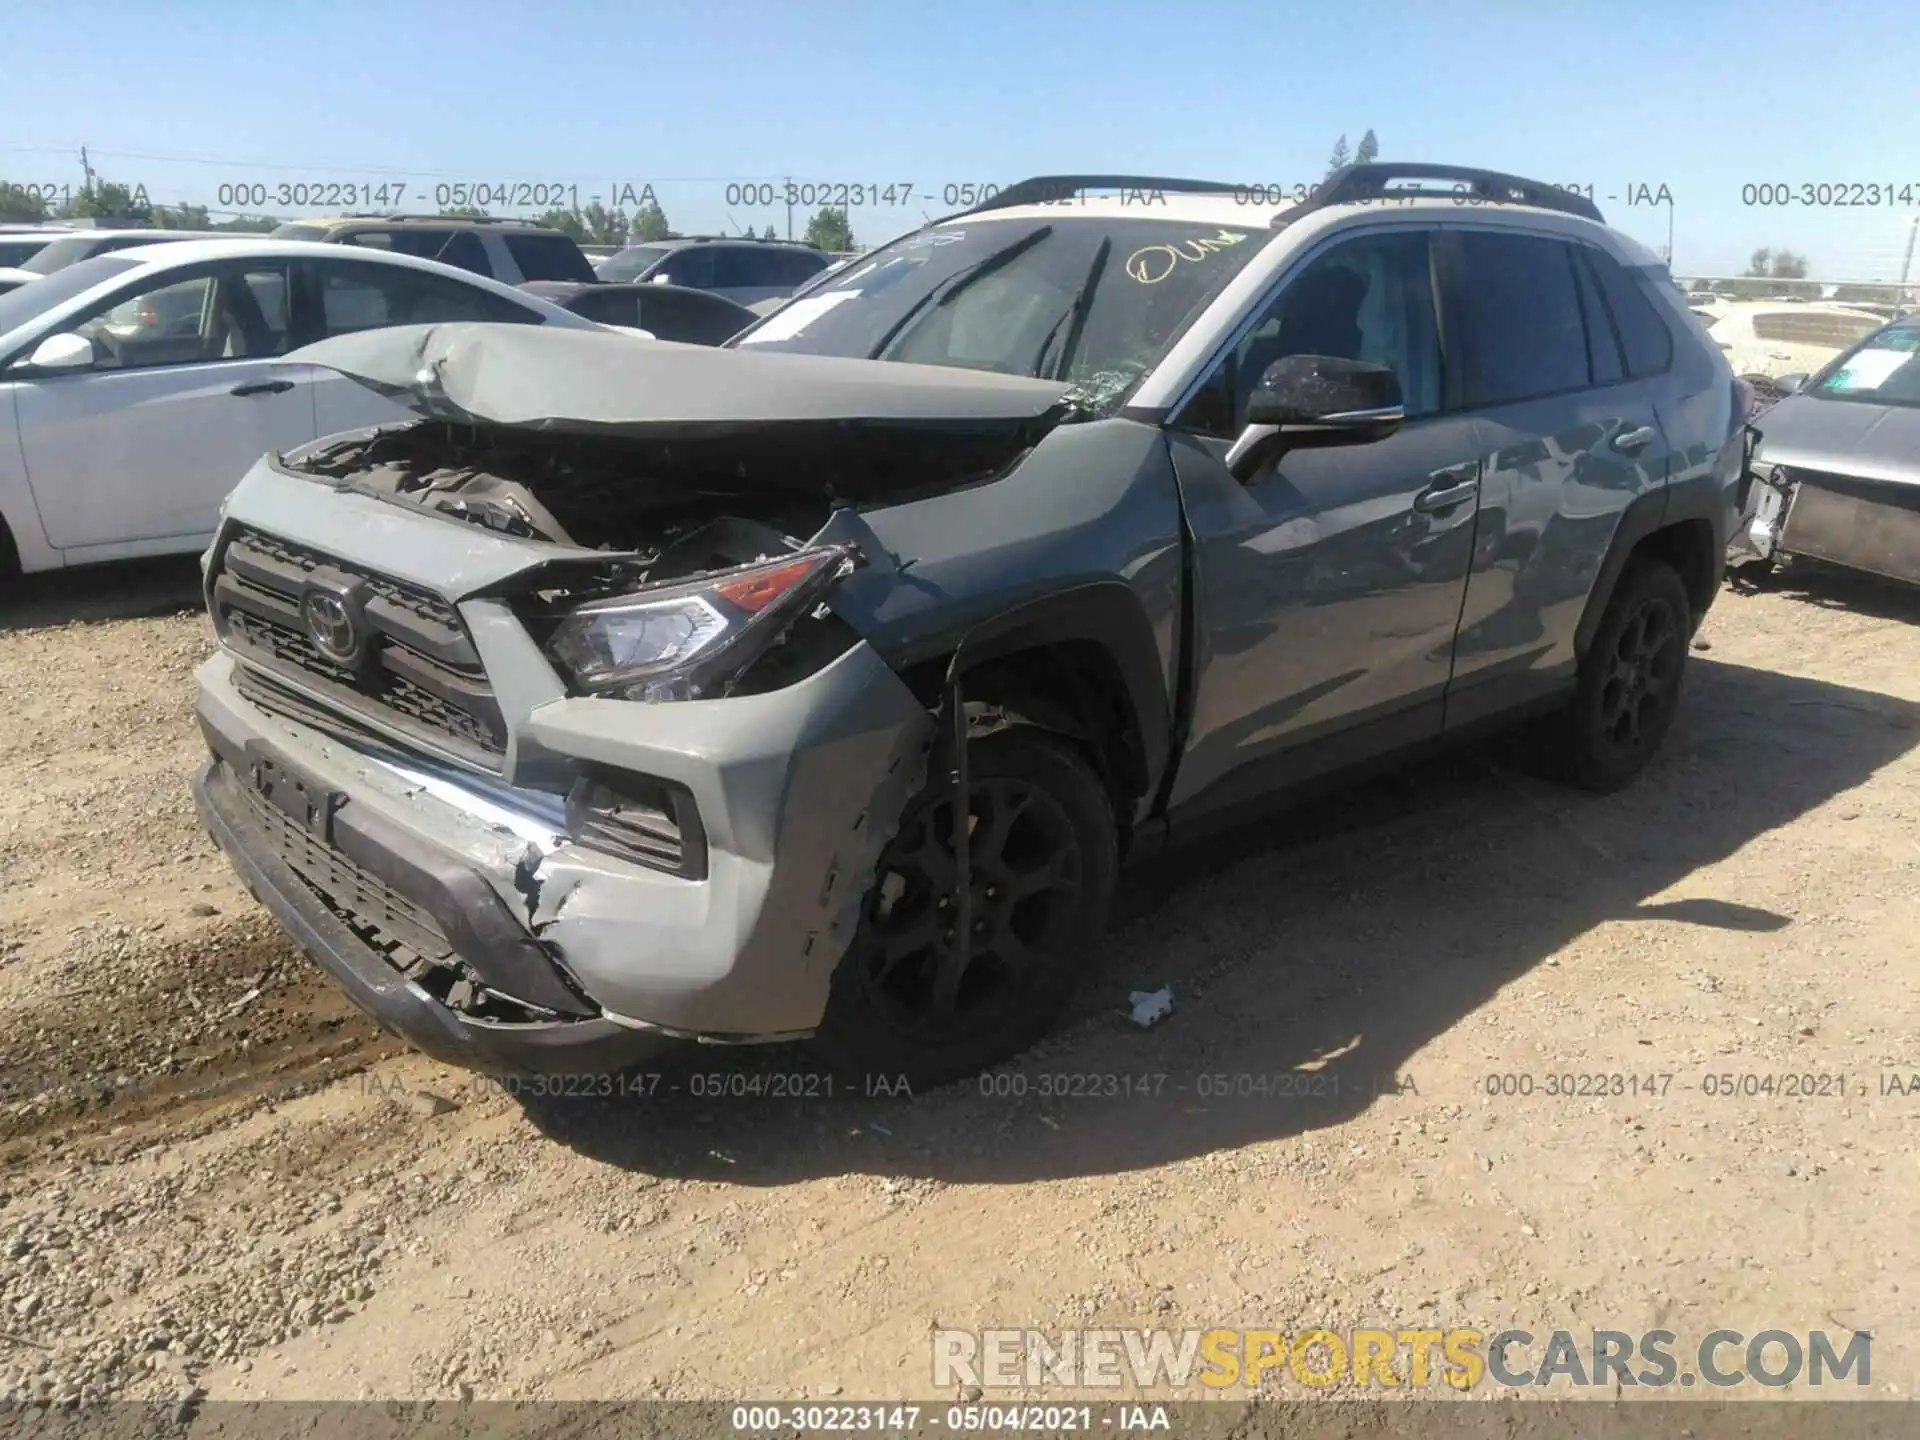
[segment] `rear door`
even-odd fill
[[[220,501],[262,454],[306,442],[314,436],[312,368],[278,363],[290,346],[287,259],[232,260],[169,270],[113,297],[66,329],[86,336],[95,345],[96,363],[89,371],[24,378],[13,386],[26,471],[48,540],[65,550],[211,536]]]
[[[470,321],[543,324],[544,316],[507,298],[456,279],[401,265],[365,261],[326,253],[297,262],[298,321],[303,343],[384,326]],[[323,436],[412,417],[412,411],[331,370],[316,370],[313,388],[316,433]]]
[[[1587,245],[1556,234],[1451,225],[1439,237],[1437,257],[1448,346],[1450,403],[1477,424],[1481,477],[1480,508],[1447,705],[1448,728],[1551,695],[1570,681],[1575,665],[1574,634],[1621,516],[1631,501],[1666,479],[1669,451],[1646,379],[1629,374],[1620,335]]]

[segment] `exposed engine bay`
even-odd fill
[[[821,528],[836,508],[899,503],[998,478],[1033,443],[1021,425],[970,423],[951,427],[862,421],[792,422],[657,439],[533,430],[526,427],[425,419],[344,438],[289,455],[287,467],[387,501],[402,502],[515,537],[633,554],[652,579],[739,564],[792,548]]]

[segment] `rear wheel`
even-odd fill
[[[1068,744],[1037,728],[1017,725],[970,742],[968,816],[971,926],[961,944],[953,795],[938,778],[908,806],[899,832],[883,856],[855,938],[835,972],[815,1047],[835,1069],[927,1087],[963,1078],[1026,1049],[1050,1028],[1067,1002],[1109,910],[1118,866],[1113,804],[1086,760]]]
[[[1601,792],[1617,789],[1636,777],[1659,748],[1676,714],[1692,630],[1691,606],[1684,583],[1671,565],[1645,558],[1633,563],[1623,574],[1581,665],[1577,692],[1561,718],[1562,761],[1568,778],[1581,787]]]

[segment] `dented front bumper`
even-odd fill
[[[677,1038],[735,1042],[803,1036],[821,1021],[831,974],[851,939],[880,854],[923,775],[933,719],[869,646],[860,643],[817,672],[777,692],[661,705],[569,697],[534,707],[521,729],[548,756],[673,783],[692,797],[706,841],[707,863],[700,879],[653,869],[570,835],[558,797],[362,749],[251,702],[234,687],[235,659],[217,654],[199,670],[199,719],[213,753],[195,788],[204,819],[253,891],[366,1012],[425,1051],[458,1064],[504,1072],[599,1072],[635,1063]],[[453,994],[396,965],[396,958],[449,946],[464,987]]]

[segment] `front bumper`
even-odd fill
[[[520,733],[549,759],[624,770],[682,784],[697,802],[709,846],[706,876],[690,879],[572,841],[550,791],[516,790],[496,777],[470,776],[348,742],[249,701],[235,686],[236,660],[220,653],[199,669],[198,716],[214,757],[196,786],[204,821],[255,893],[362,1009],[427,1052],[476,1069],[592,1073],[631,1064],[680,1037],[728,1043],[793,1038],[818,1026],[833,970],[852,935],[880,853],[923,774],[932,717],[863,643],[807,678],[770,694],[658,705],[570,698],[535,707]],[[477,1019],[438,982],[454,970],[518,1003],[527,1023]],[[448,956],[424,987],[411,957],[434,952]]]
[[[518,1024],[487,1023],[460,1014],[401,974],[275,852],[240,788],[247,780],[217,756],[205,762],[195,779],[195,795],[202,820],[252,894],[272,912],[302,952],[325,969],[356,1006],[382,1026],[435,1058],[472,1069],[510,1075],[604,1074],[625,1072],[676,1043],[666,1032],[637,1029],[598,1017]]]

